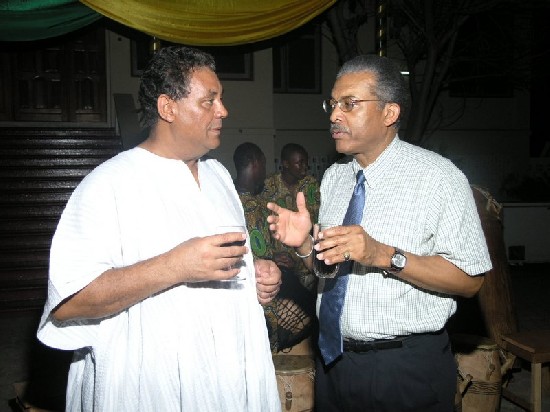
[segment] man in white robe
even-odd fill
[[[66,409],[72,411],[280,411],[280,405],[263,312],[261,305],[269,302],[279,290],[280,272],[271,261],[253,261],[248,239],[245,246],[227,244],[244,240],[243,233],[216,234],[218,225],[245,224],[243,210],[229,174],[221,164],[204,156],[219,145],[222,120],[228,114],[222,102],[222,91],[211,56],[192,48],[170,47],[156,53],[142,79],[139,93],[143,125],[151,127],[149,137],[138,147],[122,153],[100,165],[83,180],[71,197],[64,211],[52,242],[48,298],[38,331],[39,340],[51,347],[75,351],[67,386]],[[231,279],[237,274],[245,280]]]

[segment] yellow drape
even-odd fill
[[[190,45],[207,46],[239,45],[268,39],[281,35],[301,26],[321,13],[334,4],[337,0],[115,0],[80,0],[86,5],[104,15],[123,24],[164,40]]]

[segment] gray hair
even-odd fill
[[[406,82],[398,67],[389,58],[376,55],[360,55],[353,58],[344,63],[337,74],[336,79],[350,73],[367,72],[374,74],[375,80],[375,84],[371,92],[380,100],[379,107],[382,108],[387,103],[395,103],[399,105],[401,110],[400,117],[393,126],[395,129],[399,129],[401,120],[409,105],[409,94]]]

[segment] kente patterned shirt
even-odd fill
[[[319,220],[318,219],[320,200],[320,189],[318,181],[312,176],[308,175],[299,182],[293,190],[290,190],[283,181],[280,173],[276,173],[268,177],[265,181],[265,186],[262,195],[267,201],[275,203],[290,210],[297,211],[296,200],[296,196],[298,192],[304,192],[306,203],[313,224]],[[316,278],[314,274],[306,268],[302,261],[295,253],[294,249],[286,246],[280,242],[275,240],[274,245],[275,251],[287,255],[294,263],[294,269],[296,273],[299,273],[302,284],[311,290],[316,284]]]
[[[277,353],[292,346],[307,337],[311,332],[315,316],[314,310],[315,292],[315,277],[301,264],[298,271],[294,266],[285,271],[282,265],[283,281],[279,295],[269,303],[263,306],[271,349],[273,353]],[[243,207],[253,256],[257,259],[273,259],[277,262],[273,257],[282,251],[277,248],[277,241],[272,237],[266,217],[271,213],[266,206],[268,201],[263,193],[256,195],[243,191],[239,195]],[[292,257],[296,254],[292,252]],[[289,260],[294,263],[294,259]]]
[[[241,201],[246,219],[247,227],[250,238],[250,243],[253,254],[255,258],[266,259],[271,259],[274,249],[274,240],[269,229],[269,225],[266,221],[270,211],[266,207],[267,202],[264,197],[258,195],[254,195],[248,192],[239,193],[239,197]]]

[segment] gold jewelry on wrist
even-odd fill
[[[311,240],[311,250],[305,255],[300,255],[295,249],[295,254],[300,258],[304,259],[309,257],[312,254],[314,245],[314,240],[312,235],[309,235]]]

